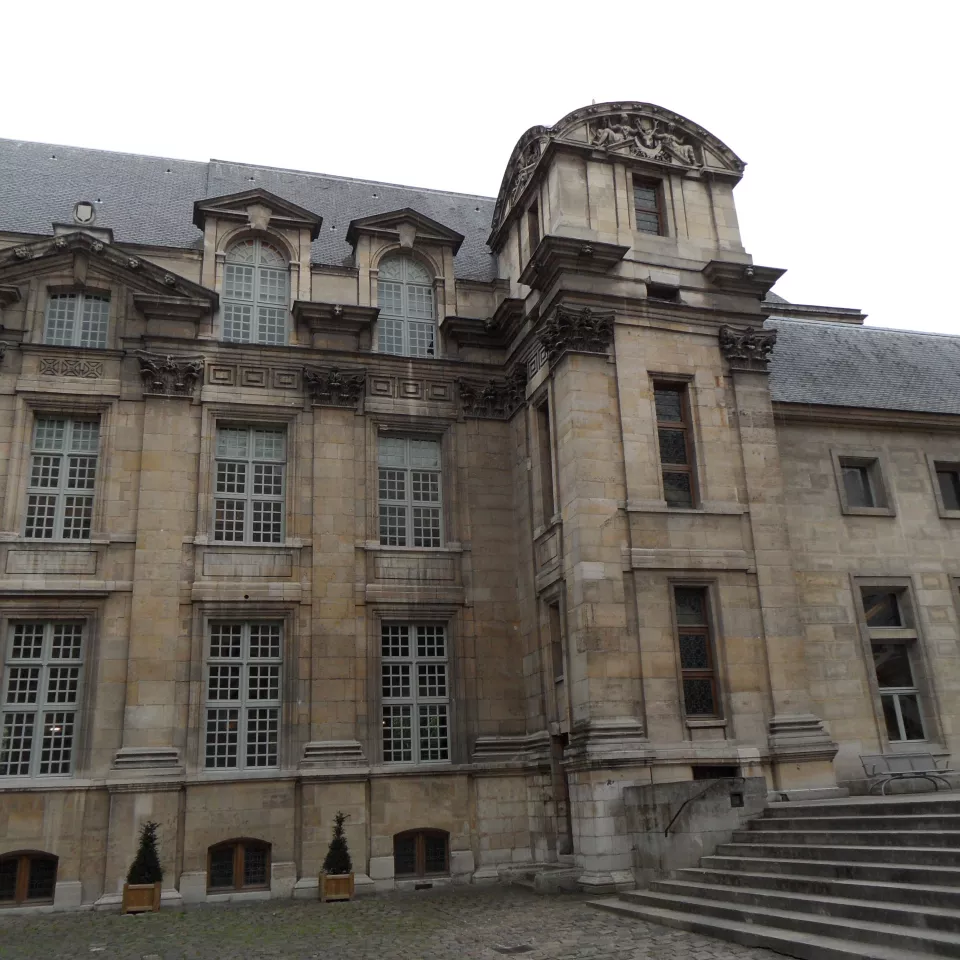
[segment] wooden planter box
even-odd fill
[[[322,902],[352,899],[354,892],[354,874],[336,875],[328,875],[321,871],[319,875],[319,895]]]
[[[161,896],[161,882],[151,884],[124,884],[122,902],[122,913],[156,912],[160,910]]]

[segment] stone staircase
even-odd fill
[[[688,930],[809,960],[872,958],[879,960],[960,956],[960,793],[932,794],[773,804],[693,869],[676,870],[670,878],[652,882],[649,887],[591,903],[620,915]]]

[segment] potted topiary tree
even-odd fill
[[[326,902],[332,900],[350,900],[354,893],[354,877],[352,864],[344,831],[344,824],[347,816],[338,810],[334,820],[333,835],[319,877],[319,891],[321,901]]]
[[[129,871],[123,888],[122,913],[156,912],[160,909],[162,872],[156,846],[158,824],[151,821],[143,824],[141,830],[138,851]]]

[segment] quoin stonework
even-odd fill
[[[866,328],[859,310],[790,304],[770,291],[784,270],[756,264],[742,246],[733,198],[745,164],[713,134],[663,107],[627,102],[591,105],[524,134],[510,155],[497,199],[225,162],[197,163],[0,140],[0,902],[61,908],[115,904],[145,819],[158,822],[166,902],[314,895],[335,812],[344,811],[359,891],[426,882],[492,882],[512,867],[553,865],[588,890],[634,884],[638,860],[623,808],[630,788],[716,777],[764,778],[771,799],[864,790],[859,755],[923,750],[945,758],[959,746],[960,339]]]

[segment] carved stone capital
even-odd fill
[[[724,324],[719,330],[719,345],[732,370],[738,370],[764,373],[768,372],[767,365],[776,341],[776,331],[748,328],[739,330]]]
[[[506,378],[492,378],[486,381],[463,379],[458,380],[459,395],[462,410],[465,417],[503,420],[509,419],[524,402],[527,377],[526,365],[516,364]]]
[[[364,394],[366,382],[366,371],[362,369],[342,369],[335,367],[325,368],[304,368],[304,383],[314,406],[328,406],[346,408],[355,407]]]
[[[595,311],[590,308],[576,309],[560,306],[541,327],[540,339],[547,352],[548,359],[551,365],[567,352],[598,354],[605,354],[613,338],[614,322],[614,311]]]
[[[204,365],[203,356],[187,357],[157,355],[141,351],[137,354],[143,386],[144,395],[175,397],[192,397],[195,386],[202,381]]]

